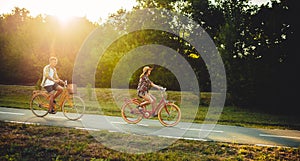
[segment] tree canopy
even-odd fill
[[[297,40],[296,33],[297,23],[294,18],[297,10],[296,0],[283,0],[279,1],[273,0],[268,4],[257,6],[250,4],[248,0],[217,0],[213,3],[207,0],[137,0],[138,4],[132,11],[121,10],[111,15],[109,20],[103,24],[95,24],[84,18],[77,18],[66,25],[61,25],[56,18],[48,15],[30,16],[30,11],[24,8],[15,8],[11,13],[0,15],[0,84],[13,84],[34,85],[41,78],[43,66],[47,64],[49,56],[57,56],[59,60],[58,68],[60,77],[72,81],[72,74],[75,59],[83,43],[90,34],[97,29],[98,32],[108,33],[112,36],[126,28],[128,24],[133,25],[140,22],[134,22],[132,16],[134,11],[143,8],[164,8],[184,15],[201,25],[213,40],[216,45],[225,65],[229,98],[226,103],[247,107],[262,107],[266,109],[275,107],[288,106],[289,109],[294,110],[293,106],[296,102],[296,96],[289,90],[299,88],[295,76],[298,72],[296,45]],[[97,68],[95,87],[111,87],[112,71],[120,58],[132,49],[149,44],[158,44],[168,46],[182,55],[191,65],[197,76],[201,91],[210,91],[210,79],[206,65],[203,61],[200,54],[187,42],[183,39],[164,31],[144,30],[128,34],[112,44],[106,51]],[[178,83],[172,73],[162,67],[157,66],[157,75],[153,76],[152,80],[162,84],[173,90],[180,90]],[[168,24],[173,26],[174,30],[180,30],[183,35],[188,28],[182,24],[175,24]],[[130,85],[134,89],[140,72],[136,72],[131,78]],[[93,45],[87,49],[91,54],[90,58],[95,53],[99,52],[99,46]],[[94,43],[104,41],[107,37],[97,37]],[[81,66],[88,67],[88,63]],[[165,81],[166,76],[170,81]]]

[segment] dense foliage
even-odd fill
[[[214,41],[222,57],[226,69],[228,92],[231,98],[226,102],[232,104],[253,107],[262,107],[266,109],[273,109],[278,105],[287,107],[283,110],[295,110],[296,96],[289,91],[298,89],[296,77],[297,71],[296,34],[296,0],[290,0],[272,1],[268,4],[260,6],[251,5],[248,0],[237,1],[233,0],[216,0],[213,5],[210,1],[200,0],[187,0],[183,1],[167,0],[138,0],[138,5],[135,9],[150,7],[165,8],[186,15],[201,25]],[[82,44],[92,31],[96,30],[113,36],[126,27],[128,16],[133,16],[127,11],[121,10],[110,16],[111,20],[101,25],[90,22],[85,18],[76,18],[71,23],[62,25],[55,17],[41,15],[36,17],[31,17],[29,11],[25,9],[15,8],[12,13],[0,15],[0,84],[15,84],[34,85],[39,80],[43,66],[48,63],[48,58],[53,55],[59,58],[58,70],[62,78],[72,81],[72,74],[74,62]],[[210,81],[205,64],[201,58],[200,53],[196,53],[184,40],[166,32],[145,30],[124,36],[110,46],[97,69],[95,87],[110,87],[112,70],[122,55],[136,47],[148,44],[159,44],[168,46],[183,55],[193,68],[197,75],[202,91],[210,91]],[[162,68],[157,67],[157,72],[152,79],[170,89],[180,90],[177,81],[167,81],[161,78],[164,74],[170,80],[174,80],[174,75]],[[135,88],[139,72],[131,77],[131,87]],[[99,52],[98,45],[88,48],[93,52]],[[101,37],[97,41],[103,41],[107,37]],[[177,29],[185,28],[178,23]],[[134,21],[129,24],[134,25]]]

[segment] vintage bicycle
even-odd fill
[[[125,103],[123,105],[121,109],[122,118],[128,123],[132,124],[136,124],[140,122],[143,118],[148,118],[152,117],[155,112],[158,111],[157,115],[159,120],[162,125],[167,127],[174,126],[178,124],[181,118],[181,112],[179,107],[172,102],[166,100],[166,88],[162,88],[164,89],[160,90],[161,95],[161,99],[159,103],[158,103],[156,107],[150,110],[146,110],[148,105],[142,106],[142,110],[140,110],[136,107],[144,100],[141,100],[137,98],[129,99],[125,99]]]
[[[67,84],[67,81],[64,82],[63,90],[58,101],[54,105],[54,110],[63,112],[64,116],[70,120],[75,120],[73,121],[80,119],[83,115],[85,111],[85,104],[83,100],[78,96],[74,95],[77,89],[75,84]],[[50,107],[49,103],[50,99],[50,97],[47,91],[39,90],[34,90],[33,93],[30,104],[30,108],[34,115],[38,117],[43,117],[47,115]]]

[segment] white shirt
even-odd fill
[[[49,74],[47,75],[53,79],[54,79],[54,77],[56,70],[55,68],[51,68],[51,67],[50,65],[46,65],[43,70],[43,79],[41,85],[43,87],[53,85],[55,84],[55,82],[46,78],[47,73]]]

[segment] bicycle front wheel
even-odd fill
[[[71,96],[68,98],[63,102],[62,109],[64,116],[70,120],[74,120],[73,121],[80,119],[83,115],[85,111],[85,106],[84,102],[80,97],[76,96]]]
[[[142,115],[136,107],[138,106],[138,103],[134,101],[130,100],[131,101],[126,102],[122,107],[121,111],[122,117],[126,122],[131,124],[135,124],[141,121],[142,119]]]
[[[174,126],[178,124],[181,118],[181,113],[180,108],[176,105],[172,103],[168,103],[163,107],[159,109],[158,114],[158,118],[161,124],[167,127]]]
[[[31,100],[30,104],[30,108],[34,115],[38,116],[39,117],[43,117],[47,115],[48,114],[49,104],[49,100],[48,100],[46,95],[39,93],[41,94],[36,94]]]

